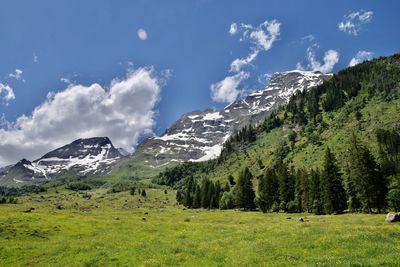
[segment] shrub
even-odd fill
[[[289,213],[296,213],[297,211],[297,206],[295,202],[293,201],[289,201],[286,206],[286,211]]]
[[[279,210],[286,211],[287,205],[283,200],[279,205]]]
[[[274,202],[273,203],[271,207],[272,212],[279,212],[279,205],[276,201]]]
[[[235,200],[234,196],[232,192],[224,192],[220,200],[220,201],[219,205],[220,209],[232,209],[234,208],[234,204]]]
[[[71,183],[66,186],[65,188],[71,190],[77,191],[84,190],[91,190],[91,188],[88,184],[80,182],[74,182],[76,183]]]
[[[135,193],[136,189],[134,186],[132,189],[131,187],[130,194],[131,195],[135,195],[136,191]]]
[[[145,190],[144,188],[141,192],[141,196],[146,197],[147,195]]]

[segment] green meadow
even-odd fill
[[[383,215],[351,214],[324,216],[317,216],[309,214],[298,214],[247,212],[236,210],[221,211],[217,210],[190,210],[176,204],[175,192],[171,190],[151,189],[146,190],[148,196],[131,195],[127,192],[111,193],[101,189],[89,192],[90,200],[85,194],[62,189],[57,192],[53,188],[45,193],[29,195],[18,199],[18,204],[0,204],[0,266],[257,266],[400,266],[400,223],[386,223]],[[303,218],[303,223],[297,220]]]

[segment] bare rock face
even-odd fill
[[[391,212],[387,214],[386,217],[386,221],[389,222],[400,222],[400,212],[396,213],[393,213]]]
[[[150,167],[158,167],[166,165],[172,162],[204,161],[218,157],[221,151],[223,143],[236,131],[249,124],[256,125],[262,121],[281,105],[286,104],[292,95],[299,91],[303,91],[320,84],[330,76],[319,72],[313,72],[296,70],[285,72],[275,73],[271,78],[269,86],[257,92],[250,94],[244,99],[235,101],[221,110],[213,110],[209,109],[202,111],[194,111],[185,114],[160,136],[149,138],[139,145],[135,154]]]

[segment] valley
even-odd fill
[[[373,266],[396,266],[400,264],[398,256],[400,249],[398,245],[400,225],[385,223],[383,215],[353,214],[318,216],[306,213],[297,214],[246,212],[234,210],[192,210],[183,208],[175,203],[175,192],[169,189],[165,195],[165,189],[146,189],[146,197],[137,195],[132,196],[129,192],[111,193],[101,189],[92,190],[85,193],[91,195],[90,199],[84,198],[84,194],[55,187],[47,192],[20,197],[17,204],[0,205],[0,265],[5,266],[105,266],[178,266],[235,266],[240,265],[287,266],[300,265],[342,266],[347,264]]]
[[[53,150],[34,160],[23,159],[0,169],[0,266],[285,266],[400,266],[399,223],[385,221],[385,212],[400,212],[400,53],[364,62],[332,74],[299,70],[275,73],[267,87],[233,102],[221,110],[211,109],[186,113],[161,135],[146,138],[132,154],[115,147],[108,137],[81,138]]]

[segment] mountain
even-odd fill
[[[20,186],[26,184],[38,184],[50,179],[60,176],[100,176],[108,173],[115,167],[117,176],[144,178],[152,177],[158,174],[160,167],[176,164],[180,162],[195,162],[206,161],[218,157],[221,152],[223,143],[234,133],[249,124],[256,125],[264,120],[272,111],[285,104],[295,92],[301,92],[320,84],[330,76],[318,72],[294,71],[275,73],[271,78],[269,87],[249,95],[243,99],[236,101],[219,111],[210,109],[190,112],[185,114],[159,137],[153,137],[146,140],[138,146],[136,152],[132,155],[119,148],[115,148],[107,137],[97,137],[85,139],[79,139],[67,145],[54,150],[31,162],[25,159],[22,160],[15,165],[0,169],[0,185]]]
[[[374,158],[380,164],[384,161],[386,157],[394,159],[394,165],[398,167],[398,162],[400,147],[400,126],[400,53],[390,57],[384,57],[363,63],[340,71],[322,84],[313,88],[302,94],[297,94],[291,97],[288,104],[267,120],[266,124],[255,128],[256,136],[252,142],[239,137],[228,139],[218,160],[213,160],[206,162],[186,162],[163,172],[152,182],[180,187],[184,187],[186,183],[181,180],[192,179],[199,181],[204,177],[214,181],[218,180],[223,185],[227,183],[227,178],[231,175],[236,179],[245,167],[249,168],[254,177],[262,177],[281,162],[287,164],[291,177],[295,177],[298,170],[309,171],[323,168],[323,161],[327,146],[335,154],[338,166],[345,179],[348,175],[351,158],[349,151],[352,133],[358,138],[361,144],[369,149]],[[378,139],[378,132],[382,136],[382,131],[387,137]],[[394,147],[389,153],[385,149],[390,146]],[[385,164],[380,165],[384,169]]]
[[[42,182],[56,177],[62,174],[76,175],[78,176],[101,175],[109,172],[117,161],[124,156],[115,148],[108,137],[93,137],[95,138],[80,139],[76,140],[71,143],[56,149],[46,154],[40,158],[32,162],[28,160],[23,159],[13,166],[9,166],[0,170],[0,185],[13,185],[38,184]]]
[[[221,151],[222,145],[233,133],[250,124],[255,125],[261,122],[274,110],[287,103],[289,99],[295,92],[307,90],[312,87],[319,85],[330,76],[319,72],[314,72],[294,70],[294,71],[281,72],[273,74],[268,87],[264,89],[249,95],[243,99],[233,102],[222,110],[213,110],[209,109],[202,111],[194,111],[185,114],[159,137],[153,137],[146,140],[138,146],[137,150],[133,158],[137,160],[143,161],[152,168],[165,166],[172,162],[185,162],[189,161],[196,162],[209,160],[218,157]]]

